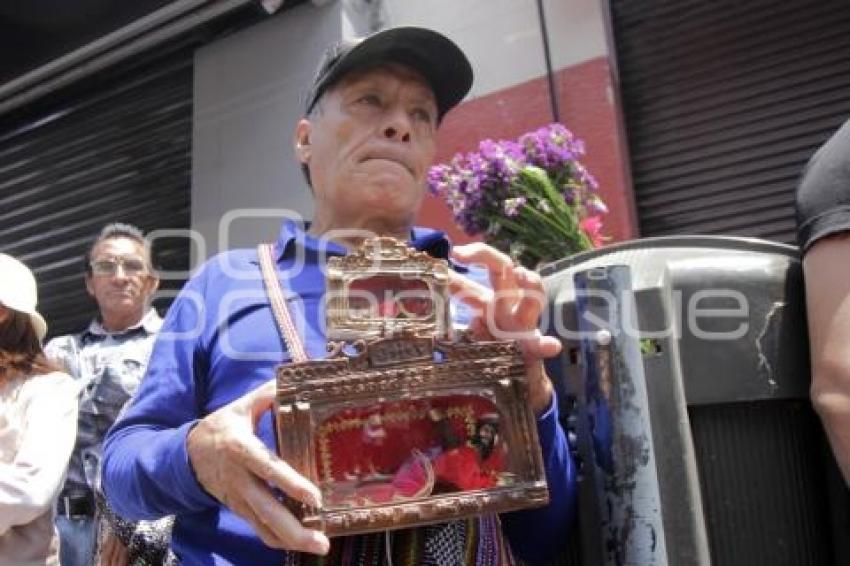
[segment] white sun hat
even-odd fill
[[[36,310],[37,300],[37,287],[35,279],[31,271],[20,261],[6,254],[0,253],[0,304],[10,309],[29,315],[39,340],[43,340],[47,332],[47,325],[44,319]]]

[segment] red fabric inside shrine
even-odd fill
[[[454,395],[444,397],[399,401],[340,410],[320,423],[316,437],[317,464],[320,478],[324,481],[362,479],[381,474],[392,474],[417,450],[425,453],[434,448],[443,448],[441,436],[429,411],[436,409],[446,417],[459,443],[464,446],[475,433],[476,422],[482,415],[497,413],[495,405],[488,399],[474,395]]]

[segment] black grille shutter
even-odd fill
[[[817,147],[850,116],[850,3],[756,0],[744,2],[689,0],[636,2],[627,0],[612,0],[613,25],[641,236],[700,234],[724,234],[760,237],[794,243],[793,192],[805,162]]]
[[[40,310],[48,320],[51,336],[80,330],[96,311],[84,288],[83,257],[91,240],[105,224],[116,221],[133,223],[145,231],[168,228],[187,229],[190,225],[192,83],[192,51],[185,49],[126,72],[88,80],[96,85],[87,91],[53,96],[23,117],[19,115],[0,119],[0,250],[21,259],[33,269],[39,282]],[[162,269],[186,270],[189,262],[186,238],[164,240],[154,249],[155,261]],[[182,285],[182,281],[163,281],[163,288],[172,290]],[[160,311],[171,301],[163,300],[156,303]]]

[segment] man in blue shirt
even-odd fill
[[[276,456],[271,408],[275,396],[274,366],[292,359],[281,343],[259,272],[257,251],[236,249],[213,258],[188,283],[170,309],[137,397],[106,439],[103,478],[108,501],[122,516],[143,518],[177,514],[172,538],[174,549],[185,563],[297,564],[330,552],[330,542],[323,533],[304,528],[280,501],[279,490],[309,505],[321,505],[320,490]],[[359,41],[338,43],[325,54],[309,96],[306,117],[297,124],[293,144],[315,198],[315,217],[307,229],[291,221],[284,224],[274,249],[278,273],[289,296],[288,305],[310,358],[324,358],[326,342],[322,299],[325,293],[324,258],[344,254],[366,234],[395,236],[437,257],[448,258],[451,248],[443,233],[411,227],[424,195],[426,172],[435,155],[436,129],[444,115],[466,95],[472,83],[472,69],[457,45],[434,31],[396,27]],[[540,278],[484,244],[473,244],[450,252],[453,260],[485,266],[492,289],[454,274],[451,290],[476,313],[470,324],[479,337],[519,335],[529,377],[531,403],[536,416],[551,502],[546,508],[506,514],[500,518],[482,517],[474,526],[458,521],[421,529],[419,561],[442,564],[474,563],[495,564],[508,560],[509,548],[501,543],[503,531],[514,554],[529,560],[544,560],[563,545],[576,505],[574,472],[549,382],[541,361],[558,353],[561,343],[536,331],[543,295]],[[398,564],[405,531],[336,539],[331,561],[355,564],[367,557]]]

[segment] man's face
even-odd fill
[[[317,209],[337,220],[348,221],[361,219],[365,217],[412,223],[424,195],[426,174],[435,154],[437,108],[433,92],[425,80],[415,71],[397,64],[389,64],[363,71],[351,72],[322,96],[315,117],[301,121],[296,131],[296,151],[300,160],[309,164]]]
[[[91,254],[92,273],[86,276],[86,286],[89,293],[97,303],[103,320],[134,318],[138,321],[142,316],[150,298],[158,286],[158,279],[150,272],[150,262],[145,249],[141,243],[126,237],[108,238],[96,245]]]

